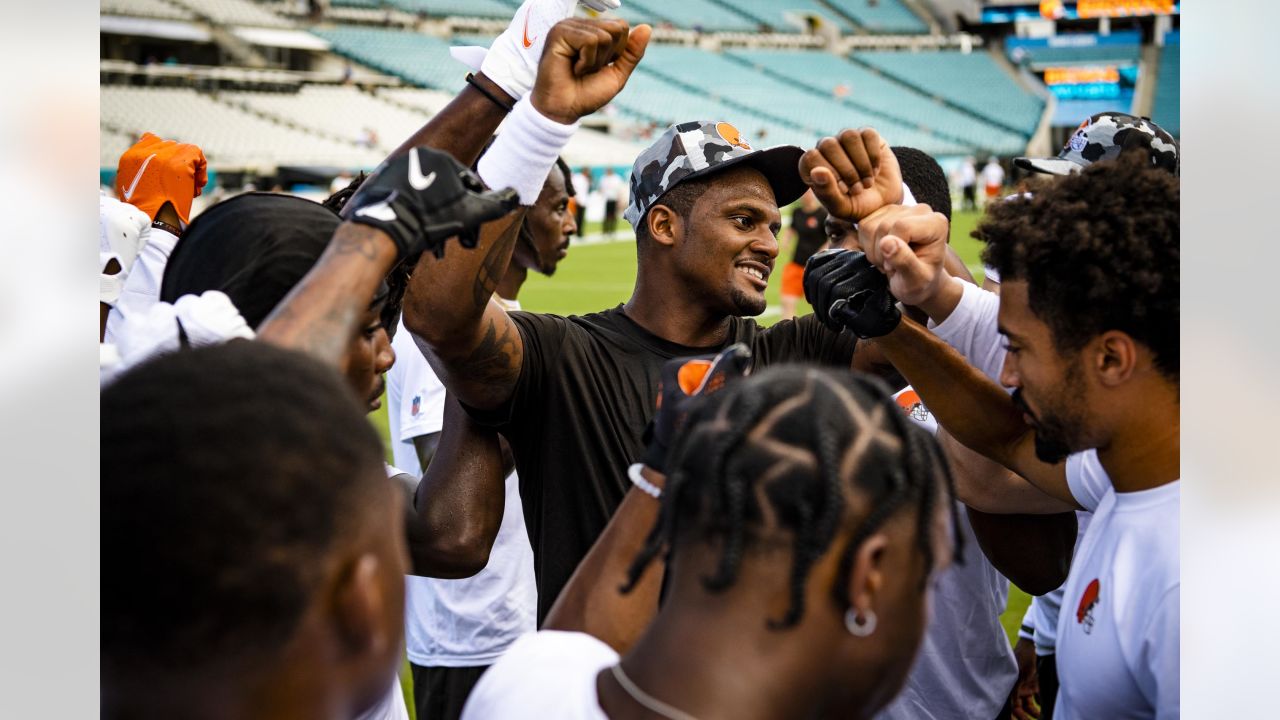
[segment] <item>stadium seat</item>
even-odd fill
[[[780,2],[773,0],[735,0],[734,5],[740,12],[752,16],[769,25],[777,32],[797,32],[801,27],[790,23],[785,15],[789,13],[820,16],[833,23],[843,32],[848,32],[853,28],[845,19],[817,0],[784,0]]]
[[[706,31],[758,31],[759,22],[732,10],[733,3],[721,4],[712,0],[680,0],[676,3],[666,2],[626,0],[623,5],[648,14],[666,18],[682,28],[700,29]]]
[[[437,17],[459,16],[497,18],[506,19],[511,17],[518,5],[509,5],[498,0],[385,0],[387,4],[407,12]]]
[[[994,122],[1030,136],[1038,124],[1045,104],[1043,100],[1025,90],[985,52],[933,51],[929,52],[884,51],[856,53],[850,59],[878,70],[895,79],[947,100]]]
[[[728,54],[754,66],[762,71],[784,77],[790,82],[843,104],[853,103],[862,108],[868,108],[893,118],[903,125],[920,126],[939,136],[959,141],[970,147],[970,152],[977,151],[1011,154],[1024,150],[1028,137],[995,126],[971,114],[946,105],[941,101],[837,56],[819,52],[763,50],[730,50]],[[883,121],[857,110],[859,117],[879,128]],[[848,95],[844,98],[835,98],[835,89],[842,84]],[[903,139],[888,137],[892,144],[909,144]]]
[[[256,27],[293,28],[294,24],[268,10],[264,7],[248,0],[170,0],[170,1],[219,24]]]
[[[426,122],[427,116],[396,105],[353,87],[324,85],[303,86],[297,93],[264,92],[223,92],[220,99],[287,124],[294,124],[347,143],[359,143],[366,128],[373,130],[377,136],[376,148],[384,155],[406,139]]]
[[[157,88],[102,86],[101,91],[101,123],[114,134],[133,137],[149,130],[163,137],[200,145],[212,166],[256,167],[273,164],[279,165],[328,166],[371,169],[383,158],[382,153],[306,132],[250,113],[190,88]]]
[[[923,20],[898,0],[823,0],[828,4],[846,15],[868,32],[884,34],[897,33],[926,33],[929,29]]]
[[[102,0],[100,7],[100,15],[113,15],[162,19],[183,20],[189,21],[196,19],[196,15],[187,8],[175,5],[165,0]]]
[[[779,134],[792,139],[784,140],[809,147],[820,137],[847,127],[874,125],[896,142],[913,146],[934,154],[954,154],[968,151],[963,145],[891,118],[872,115],[794,82],[785,81],[726,56],[692,47],[656,46],[650,48],[637,74],[656,75],[681,89],[688,99],[687,115],[680,120],[707,115],[696,111],[710,101],[719,103],[730,111],[725,118],[740,117],[739,128],[751,135],[750,121],[764,123],[770,134],[770,144],[785,141],[772,136],[775,130],[785,130]],[[653,96],[649,108],[670,107],[672,101]],[[628,94],[625,89],[619,100]]]
[[[398,76],[414,84],[457,93],[465,83],[466,67],[452,58],[449,53],[449,41],[407,30],[391,30],[346,26],[316,28],[311,31],[332,43],[334,51],[380,71]]]

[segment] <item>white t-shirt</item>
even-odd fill
[[[109,313],[103,342],[113,343],[125,317],[134,314],[143,314],[158,301],[164,272],[169,257],[177,243],[178,237],[162,229],[153,227],[147,230],[148,238],[126,280],[119,298]]]
[[[973,164],[966,162],[960,167],[960,183],[962,187],[967,187],[973,185],[976,180],[976,170]]]
[[[930,319],[929,327],[935,335],[962,354],[968,362],[998,384],[1007,352],[998,329],[999,295],[982,289],[972,283],[957,281],[963,284],[963,292],[960,302],[942,324],[936,324]]]
[[[500,718],[555,718],[559,720],[608,720],[600,705],[595,682],[600,671],[617,663],[620,657],[611,647],[593,636],[580,632],[541,631],[523,637],[494,665],[479,680],[468,699],[462,714],[462,720],[488,720]]]
[[[616,174],[609,174],[607,173],[602,176],[600,183],[600,190],[602,195],[606,201],[618,201],[620,192],[624,185],[622,178]]]
[[[1072,563],[1058,622],[1056,662],[1060,681],[1055,717],[1070,720],[1077,718],[1178,718],[1180,710],[1180,538],[1179,531],[1180,481],[1139,492],[1116,493],[1094,450],[1071,455],[1066,462],[1067,480],[1075,500],[1095,515]]]
[[[526,529],[516,472],[512,472],[505,480],[506,495],[503,518],[486,568],[473,577],[462,579],[438,579],[409,575],[406,579],[406,651],[411,662],[422,667],[472,667],[489,665],[498,659],[519,636],[536,630],[537,597],[533,556]],[[418,478],[422,473],[412,438],[441,431],[445,389],[401,321],[392,345],[398,358],[387,375],[387,404],[395,464]]]
[[[875,717],[884,720],[995,718],[1007,699],[1017,676],[1017,666],[1007,637],[1000,622],[1000,616],[1006,606],[1009,583],[990,563],[978,545],[963,505],[957,502],[960,533],[964,539],[963,562],[953,564],[937,576],[931,598],[929,623],[919,652],[901,693]],[[894,396],[898,403],[919,426],[936,434],[937,422],[909,385]]]

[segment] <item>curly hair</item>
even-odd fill
[[[950,221],[952,212],[950,187],[943,169],[932,156],[916,148],[903,146],[895,146],[890,148],[898,160],[903,181],[908,187],[918,202],[929,205],[931,209],[942,214]]]
[[[735,583],[744,558],[756,541],[789,538],[793,549],[789,607],[781,619],[769,619],[769,628],[780,629],[796,625],[805,610],[804,588],[810,569],[846,531],[833,600],[842,612],[850,607],[846,589],[856,551],[871,534],[902,511],[916,513],[918,547],[928,569],[933,567],[932,519],[939,503],[947,503],[957,528],[950,472],[935,441],[906,417],[879,381],[871,377],[801,365],[783,365],[759,372],[701,403],[688,418],[686,430],[671,451],[673,459],[656,524],[630,569],[624,592],[629,590],[663,548],[673,553],[687,544],[719,539],[722,552],[715,573],[702,579],[706,590],[721,592]],[[870,509],[863,514],[852,510],[860,505]],[[961,540],[955,535],[957,559]]]
[[[1122,331],[1150,349],[1161,373],[1176,382],[1179,375],[1179,179],[1152,164],[1141,154],[1133,153],[1116,160],[1096,163],[1077,174],[1060,179],[1033,197],[994,203],[972,236],[986,243],[982,261],[998,270],[1004,281],[1025,280],[1031,311],[1048,325],[1060,354],[1077,351],[1098,334],[1111,330]]]

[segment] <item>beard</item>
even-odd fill
[[[1031,424],[1034,434],[1034,446],[1037,459],[1049,464],[1059,464],[1075,451],[1077,434],[1082,428],[1074,413],[1068,413],[1066,416],[1046,411],[1039,415],[1032,411],[1026,401],[1021,388],[1014,390],[1012,398],[1015,405],[1033,420]]]
[[[746,292],[733,285],[730,291],[730,300],[733,306],[733,314],[742,317],[753,317],[762,314],[767,307],[767,301],[763,294],[758,296]]]

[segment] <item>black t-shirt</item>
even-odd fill
[[[578,564],[604,529],[629,487],[625,469],[643,455],[642,435],[653,414],[662,365],[670,358],[715,352],[721,349],[688,347],[666,341],[641,328],[618,307],[598,313],[569,317],[523,312],[509,313],[523,336],[524,361],[513,395],[505,405],[493,411],[469,410],[477,420],[502,432],[514,451],[526,523],[535,559],[539,626]],[[850,332],[835,334],[810,315],[763,329],[750,319],[732,317],[727,343],[744,342],[752,349],[755,366],[804,361],[849,368],[856,340]]]
[[[827,216],[826,210],[821,206],[812,212],[799,208],[793,211],[791,225],[798,235],[792,262],[802,265],[826,242],[825,223]]]

